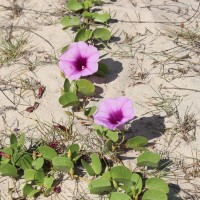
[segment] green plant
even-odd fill
[[[24,145],[25,143],[25,135],[21,133],[19,141],[15,135],[16,134],[11,134],[10,139],[10,146],[4,148],[0,150],[0,172],[2,176],[9,176],[17,179],[21,177],[25,179],[26,183],[23,188],[23,196],[33,197],[38,194],[42,192],[45,196],[49,196],[54,190],[57,185],[55,185],[58,180],[59,179],[55,177],[57,172],[62,173],[69,173],[73,179],[74,173],[74,165],[80,157],[79,149],[80,151],[79,145],[73,144],[67,147],[63,153],[58,152],[57,146],[59,145],[55,141],[49,145],[46,145],[42,143],[26,148]]]
[[[72,10],[72,15],[70,16],[65,16],[61,19],[61,23],[64,27],[64,29],[71,28],[69,27],[78,29],[77,30],[74,41],[76,42],[81,41],[90,41],[94,43],[100,43],[106,46],[105,40],[106,41],[110,40],[111,36],[111,35],[110,31],[106,28],[108,20],[110,19],[110,15],[108,13],[104,13],[92,12],[91,9],[93,5],[102,5],[103,3],[102,1],[90,0],[85,0],[79,1],[75,0],[71,0],[67,3],[67,7],[71,12]],[[64,47],[62,51],[65,51],[66,47]],[[77,18],[77,14],[78,12],[78,16]],[[101,25],[101,27],[97,26]]]

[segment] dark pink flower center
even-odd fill
[[[120,110],[110,113],[109,114],[109,121],[113,124],[118,124],[123,118],[123,113],[121,109]]]
[[[85,69],[87,65],[87,58],[86,58],[79,56],[74,64],[74,66],[75,66],[77,71],[81,71]]]

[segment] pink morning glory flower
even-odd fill
[[[69,47],[67,51],[61,55],[60,59],[59,64],[60,69],[63,71],[66,77],[72,80],[77,80],[81,77],[90,75],[96,72],[97,72],[98,68],[99,54],[97,48],[91,45],[89,45],[84,42],[73,42]]]
[[[113,130],[117,128],[119,129],[124,126],[125,123],[133,119],[134,117],[134,112],[131,101],[128,98],[124,97],[117,97],[119,98],[112,99],[108,99],[100,103],[100,104],[96,113],[93,115],[94,121],[96,124],[101,125],[111,130]]]

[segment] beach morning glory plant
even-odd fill
[[[82,77],[94,74],[98,69],[99,54],[97,48],[91,45],[89,45],[84,42],[73,42],[69,47],[67,51],[62,54],[60,58],[59,65],[60,68],[68,79],[74,80],[78,80],[81,76]]]
[[[124,97],[117,97],[119,98],[112,99],[108,99],[100,103],[100,104],[96,113],[93,115],[94,121],[96,124],[101,125],[111,130],[120,129],[124,126],[125,123],[133,119],[134,117],[134,112],[131,101],[128,98]]]

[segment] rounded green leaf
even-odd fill
[[[94,170],[91,165],[86,162],[85,160],[81,159],[81,163],[82,165],[90,176],[94,176],[95,174]]]
[[[48,189],[49,187],[50,189],[53,184],[54,179],[51,175],[50,177],[45,177],[44,180],[44,187]]]
[[[26,184],[23,189],[23,194],[24,196],[33,197],[40,191],[38,190],[33,188],[32,185],[28,184]]]
[[[142,198],[142,200],[168,200],[167,195],[164,193],[160,191],[156,190],[147,190],[144,194]]]
[[[111,33],[108,29],[104,28],[98,28],[93,31],[93,36],[97,39],[101,39],[99,40],[105,41],[109,40],[111,37]]]
[[[92,2],[89,0],[85,0],[83,3],[83,8],[86,9],[90,8],[92,6]]]
[[[102,174],[102,178],[104,178],[110,180],[111,179],[110,175],[110,171],[106,171]]]
[[[42,157],[40,157],[38,158],[32,162],[32,165],[37,171],[38,169],[39,171],[40,167],[41,169],[44,163],[44,158]]]
[[[69,92],[70,88],[70,84],[71,85],[69,80],[66,78],[65,79],[64,86],[64,90],[65,92]]]
[[[133,173],[131,177],[131,182],[133,183],[135,194],[138,195],[142,192],[142,188],[143,182],[142,184],[142,179],[138,174],[134,173]]]
[[[113,179],[117,182],[120,183],[127,183],[131,182],[131,178],[132,174],[131,170],[124,166],[118,166],[111,168],[111,169],[110,173],[112,178]]]
[[[81,79],[77,81],[77,87],[79,92],[87,96],[90,96],[94,94],[95,88],[92,82],[89,81],[85,79]]]
[[[33,160],[31,155],[27,153],[25,154],[23,154],[19,160],[20,161],[16,163],[24,170],[29,169],[32,167],[32,162]]]
[[[63,53],[68,49],[68,45],[67,45],[63,47],[62,46],[61,53]],[[63,76],[64,78],[64,73]]]
[[[6,176],[17,177],[18,176],[17,171],[17,169],[14,165],[10,164],[2,164],[0,167],[0,172],[2,176]]]
[[[35,179],[35,176],[36,170],[32,169],[26,169],[24,172],[24,177],[26,181],[31,181]]]
[[[78,98],[76,94],[69,92],[64,93],[59,99],[59,103],[64,107],[71,106],[76,106],[80,103]]]
[[[35,172],[35,183],[38,185],[42,186],[43,185],[45,176],[43,168],[40,169]]]
[[[95,174],[99,175],[100,174],[102,170],[102,166],[99,156],[95,153],[94,152],[91,156],[92,163],[92,167],[95,173]]]
[[[137,159],[137,164],[139,167],[144,166],[146,166],[156,168],[158,165],[159,160],[160,162],[160,158],[159,154],[148,151],[149,152],[145,152],[140,155]]]
[[[21,133],[18,144],[18,146],[23,146],[25,143],[25,133]]]
[[[97,108],[96,106],[93,106],[85,110],[85,115],[87,116],[91,116],[96,112]]]
[[[71,158],[72,160],[76,158],[78,156],[80,149],[79,145],[77,144],[74,144],[70,145],[67,149],[68,152],[70,149],[71,153]]]
[[[77,89],[76,82],[74,79],[71,83],[71,85],[69,91],[70,92],[76,94]]]
[[[51,195],[54,190],[54,187],[51,187],[47,189],[44,191],[44,196],[47,197]]]
[[[18,142],[17,138],[15,134],[11,134],[10,139],[10,144],[13,145],[17,145],[18,143]]]
[[[76,17],[70,16],[72,17],[68,16],[66,16],[61,19],[61,23],[64,27],[68,28],[69,27],[75,27],[80,25],[80,21],[78,17]]]
[[[40,146],[38,149],[38,150],[42,155],[44,158],[44,159],[51,160],[55,157],[57,156],[57,152],[52,148],[48,146]]]
[[[106,22],[110,19],[110,15],[108,13],[100,14],[96,12],[92,14],[92,16],[95,22],[105,23]]]
[[[106,77],[106,76],[108,72],[108,66],[106,64],[102,63],[99,62],[98,65],[98,71],[94,74],[97,76],[102,77]]]
[[[158,190],[162,192],[167,193],[169,192],[169,188],[167,183],[162,179],[158,178],[149,178],[145,183],[145,188],[149,189],[150,190]]]
[[[83,17],[89,19],[93,18],[92,17],[92,13],[88,12],[89,11],[84,11],[82,14]]]
[[[107,153],[111,151],[112,151],[112,145],[113,143],[111,139],[110,139],[106,141],[104,147],[105,152]],[[98,129],[97,132],[98,134]]]
[[[73,162],[68,158],[66,157],[55,157],[52,161],[53,167],[55,170],[65,172],[69,172],[71,168],[75,167],[74,166]]]
[[[4,148],[3,150],[0,150],[10,156],[12,156],[14,151],[13,150],[12,148],[8,147]]]
[[[100,178],[98,179],[92,180],[89,185],[88,187],[89,189],[91,194],[103,194],[107,192],[110,192],[112,189],[111,183],[108,179]]]
[[[106,132],[106,136],[114,142],[117,142],[118,140],[118,132],[113,131],[109,130]]]
[[[78,11],[82,9],[83,9],[83,5],[79,2],[76,0],[69,0],[67,4],[67,8],[72,11]]]
[[[131,200],[131,197],[124,193],[118,192],[112,192],[109,200]]]
[[[127,147],[130,148],[136,149],[142,147],[143,147],[148,143],[148,139],[145,137],[139,136],[135,136],[137,137],[134,137],[128,140],[126,144]]]
[[[77,33],[74,40],[76,42],[81,41],[85,41],[89,40],[92,36],[92,31],[88,29],[83,29],[85,28],[81,29],[77,32]]]

